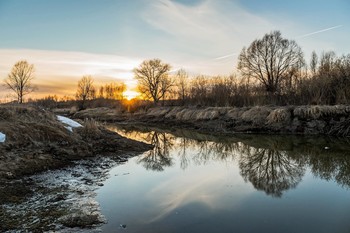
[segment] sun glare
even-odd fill
[[[138,92],[130,90],[126,90],[128,91],[123,92],[123,96],[128,100],[130,100],[136,98],[139,94]]]

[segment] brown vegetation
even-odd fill
[[[101,121],[131,123],[141,123],[149,125],[161,125],[176,128],[184,128],[193,129],[216,134],[254,133],[316,134],[346,136],[350,136],[350,121],[349,119],[350,107],[346,105],[326,106],[313,106],[283,106],[279,107],[275,106],[260,106],[239,108],[234,107],[155,107],[146,109],[132,114],[127,112],[118,112],[107,108],[97,109],[91,109],[78,112],[73,117],[83,119],[92,117]]]
[[[6,139],[5,143],[0,143],[0,182],[2,177],[15,177],[24,174],[31,174],[35,172],[58,167],[68,164],[73,160],[99,155],[117,155],[121,152],[139,152],[149,149],[147,145],[123,138],[116,133],[110,132],[98,124],[93,120],[86,120],[84,127],[74,129],[73,132],[67,130],[62,123],[57,120],[56,116],[52,113],[33,106],[19,105],[0,105],[0,128],[2,133],[6,134]]]

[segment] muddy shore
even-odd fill
[[[103,216],[99,215],[98,204],[93,199],[93,191],[98,188],[107,177],[106,173],[110,167],[126,161],[131,157],[151,149],[151,145],[125,138],[114,132],[110,131],[95,121],[79,121],[84,126],[69,130],[52,112],[29,106],[10,105],[8,106],[0,106],[0,131],[6,135],[6,141],[0,143],[0,232],[42,232],[51,230],[64,232],[68,229],[73,229],[69,232],[79,232],[81,228],[92,228],[104,222]]]
[[[150,145],[125,138],[114,132],[108,130],[97,122],[93,121],[81,122],[84,127],[76,128],[72,131],[68,130],[57,118],[55,114],[38,108],[25,106],[0,106],[0,131],[6,134],[6,141],[0,144],[0,181],[33,174],[37,172],[63,167],[70,164],[74,161],[91,157],[113,156],[116,161],[123,159],[118,156],[128,153],[140,153],[152,148]]]

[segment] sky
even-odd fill
[[[236,71],[238,55],[244,46],[248,47],[251,42],[274,30],[280,30],[284,38],[296,40],[304,52],[307,61],[313,49],[319,54],[323,51],[333,50],[338,55],[350,53],[350,0],[291,0],[287,1],[273,0],[113,0],[0,0],[0,83],[5,78],[15,63],[20,60],[26,60],[36,68],[35,84],[38,88],[36,92],[37,96],[52,94],[73,96],[79,79],[84,75],[93,75],[96,85],[114,81],[123,81],[132,89],[135,85],[132,70],[144,60],[158,58],[171,65],[173,71],[182,68],[193,74],[218,75],[228,75]],[[0,90],[0,99],[11,98],[1,83]]]

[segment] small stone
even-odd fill
[[[120,224],[120,228],[126,229],[126,224]]]

